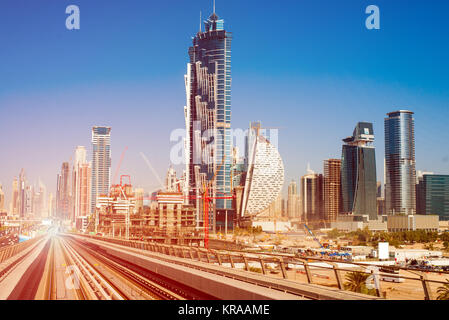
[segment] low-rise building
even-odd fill
[[[343,216],[339,216],[337,220],[331,223],[331,229],[337,229],[340,231],[351,232],[356,231],[359,229],[363,230],[364,228],[368,227],[369,230],[374,231],[387,231],[387,223],[386,218],[380,217],[376,220],[369,220],[367,216],[345,215]]]
[[[399,262],[408,260],[417,259],[428,258],[432,257],[437,258],[441,258],[442,256],[442,252],[440,251],[434,251],[423,249],[399,249],[392,247],[394,248],[390,248],[390,257],[396,259],[394,260]]]
[[[389,232],[412,231],[419,230],[432,231],[437,232],[439,228],[439,217],[436,215],[389,215],[387,219],[387,227]]]
[[[449,231],[449,221],[439,221],[439,232],[444,232]]]

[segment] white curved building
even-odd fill
[[[277,198],[281,191],[284,183],[284,167],[282,159],[276,147],[271,144],[267,139],[257,132],[253,139],[249,138],[250,150],[248,157],[248,168],[241,210],[241,216],[254,216],[263,212]]]

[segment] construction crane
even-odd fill
[[[322,247],[324,250],[324,247],[318,239],[314,234],[310,228],[305,224],[304,225],[304,226],[308,232],[319,245],[321,249]]]
[[[120,169],[122,163],[127,150],[128,150],[128,147],[126,146],[123,151],[121,155],[120,160],[117,167],[112,181],[112,185],[114,185]]]

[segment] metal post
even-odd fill
[[[245,270],[248,271],[249,271],[249,267],[247,257],[243,254],[241,254],[242,257],[244,261],[245,266]]]
[[[220,266],[222,265],[222,262],[220,253],[219,253],[216,251],[214,251],[215,254],[217,259]]]
[[[286,271],[284,262],[282,257],[279,258],[279,263],[283,276],[284,279],[288,279],[288,276]]]
[[[231,254],[228,254],[230,262],[232,268],[236,268],[235,267],[232,256]]]
[[[312,278],[312,274],[311,274],[309,266],[307,261],[304,260],[303,263],[305,271],[307,276],[308,282],[309,284],[313,283]]]
[[[373,276],[373,280],[375,284],[376,294],[379,297],[381,297],[380,283],[379,279],[378,272],[375,272],[375,270],[372,270],[371,272]]]
[[[225,214],[225,240],[227,240],[227,236],[228,224],[228,212],[226,209]]]
[[[427,276],[423,274],[420,277],[422,283],[425,296],[425,300],[433,300],[432,297],[431,289],[427,280]]]
[[[265,276],[266,272],[265,266],[263,258],[259,258],[259,259],[261,266],[261,267],[262,272]]]
[[[342,290],[344,289],[343,282],[342,280],[340,271],[335,263],[328,263],[331,264],[333,267],[337,283],[339,289]]]

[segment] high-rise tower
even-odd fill
[[[359,122],[355,128],[352,136],[347,138],[343,139],[345,143],[342,148],[341,179],[342,191],[342,209],[344,213],[350,213],[361,216],[361,215],[368,216],[370,220],[377,220],[377,183],[375,155],[375,150],[373,144],[374,140],[373,123]]]
[[[217,16],[215,10],[205,23],[205,31],[199,30],[193,39],[193,43],[189,50],[190,61],[187,67],[185,78],[186,96],[185,117],[187,133],[185,146],[186,166],[186,182],[184,192],[196,195],[195,188],[199,188],[206,182],[210,182],[215,177],[209,188],[209,193],[212,197],[217,193],[231,195],[231,187],[232,143],[230,134],[231,120],[231,47],[232,35],[224,29],[224,21]],[[215,209],[225,211],[232,209],[232,200],[218,199],[215,202]],[[214,225],[213,213],[210,217],[210,226]]]
[[[96,126],[92,128],[92,171],[91,180],[92,178],[91,187],[91,207],[90,209],[91,213],[95,212],[96,200],[98,195],[104,195],[109,194],[111,170],[111,148],[110,141],[111,127],[102,127]]]
[[[416,214],[416,194],[415,183],[416,185],[415,158],[414,121],[413,112],[405,110],[392,112],[387,114],[389,118],[385,118],[385,160],[386,166],[385,170],[386,182],[386,188],[385,193],[387,214]]]
[[[12,185],[11,200],[11,207],[10,205],[11,210],[10,215],[14,216],[18,216],[19,212],[19,184],[17,178],[14,178]]]
[[[319,174],[309,171],[308,174],[301,177],[301,200],[302,206],[303,218],[307,223],[312,222],[321,221],[324,217],[324,203],[323,180],[323,175]]]
[[[85,217],[90,214],[91,202],[91,166],[87,161],[86,152],[86,148],[83,146],[77,146],[75,153],[75,159],[73,167],[72,180],[73,190],[72,194],[73,214],[72,220],[75,221],[79,217]]]
[[[64,162],[61,167],[61,172],[57,178],[57,184],[56,207],[56,215],[60,218],[65,220],[71,218],[70,215],[71,208],[70,205],[71,201],[70,196],[70,170],[68,162]]]
[[[295,180],[292,180],[289,185],[288,188],[287,209],[287,215],[289,219],[302,218],[299,216],[298,199],[298,193],[297,184]]]
[[[341,159],[329,159],[324,161],[324,192],[325,220],[330,221],[335,221],[338,217],[341,210]]]
[[[2,188],[2,184],[0,182],[0,213],[3,213],[5,210],[5,196]]]
[[[21,218],[25,217],[26,213],[26,195],[27,197],[26,190],[26,181],[25,172],[23,168],[22,168],[19,175],[19,188],[18,201],[19,215]]]

